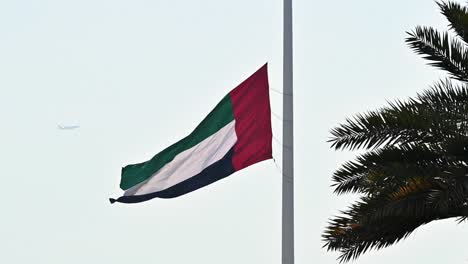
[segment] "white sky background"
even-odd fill
[[[0,263],[66,263],[162,263],[171,264],[202,263],[206,264],[281,263],[281,177],[273,162],[269,161],[250,167],[208,187],[175,199],[156,199],[137,205],[109,204],[107,199],[122,194],[118,187],[121,167],[129,163],[141,162],[188,134],[228,92],[268,60],[271,88],[282,89],[282,1],[253,0],[91,1],[4,1],[0,1],[0,148],[1,172]],[[294,2],[295,65],[296,263],[336,263],[337,253],[326,253],[320,237],[328,218],[347,206],[355,197],[334,195],[330,186],[332,172],[356,153],[331,151],[327,142],[330,129],[354,114],[385,105],[387,100],[403,99],[425,89],[443,74],[429,67],[404,45],[405,32],[418,25],[432,25],[444,30],[447,24],[433,1],[370,1],[298,1]],[[468,263],[468,229],[451,219],[422,227],[406,240],[386,249],[363,255],[356,263]],[[273,110],[281,115],[281,96],[271,92]],[[79,123],[82,128],[72,131],[57,130],[57,124]],[[273,117],[274,134],[280,139],[281,124]],[[275,142],[275,156],[280,155]]]

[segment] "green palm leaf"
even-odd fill
[[[342,252],[338,260],[344,262],[352,260],[371,249],[380,249],[391,245],[405,238],[420,226],[441,219],[456,218],[460,224],[468,219],[468,52],[465,47],[468,36],[468,8],[452,2],[438,4],[442,12],[450,22],[450,27],[458,36],[452,37],[446,32],[441,33],[430,27],[417,27],[406,41],[411,48],[436,67],[447,71],[452,78],[440,81],[427,90],[405,101],[390,102],[386,107],[356,115],[331,130],[330,146],[337,150],[350,149],[363,149],[367,152],[344,164],[334,172],[332,177],[335,194],[356,193],[361,195],[360,199],[338,215],[331,218],[323,234],[324,246],[329,250]]]

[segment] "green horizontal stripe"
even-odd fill
[[[193,147],[222,128],[234,119],[232,103],[229,94],[222,99],[222,100],[195,129],[191,134],[157,154],[151,160],[141,163],[128,165],[122,169],[120,187],[124,190],[128,189],[148,179],[161,168],[166,164],[174,159],[179,153],[184,151]]]

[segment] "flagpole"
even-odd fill
[[[294,154],[293,150],[294,145],[293,134],[293,43],[292,20],[292,0],[284,0],[283,29],[283,133],[282,166],[283,170],[282,183],[282,264],[294,264]]]

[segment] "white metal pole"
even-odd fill
[[[294,154],[293,150],[294,145],[293,134],[293,53],[292,0],[284,0],[283,35],[283,133],[282,166],[283,170],[282,191],[282,264],[294,264]]]

